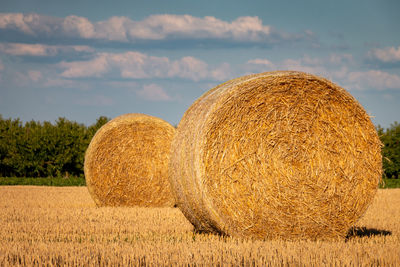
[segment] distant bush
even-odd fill
[[[379,186],[379,188],[385,189],[392,188],[400,188],[400,179],[392,179],[384,178],[382,182]]]
[[[27,122],[24,124],[18,119],[3,119],[0,114],[0,176],[7,177],[56,177],[83,176],[83,168],[84,154],[89,143],[96,131],[110,119],[101,116],[93,125],[86,127],[85,125],[70,121],[64,118],[60,118],[53,124],[46,121],[42,123],[34,121]]]
[[[384,145],[382,149],[383,163],[384,174],[385,178],[399,179],[400,175],[400,124],[396,122],[389,127],[390,128],[384,129],[378,125],[377,129],[378,133],[383,144]]]
[[[109,121],[109,118],[103,116],[99,117],[94,125],[87,126],[60,117],[54,124],[46,121],[42,122],[32,121],[23,123],[18,119],[4,119],[0,114],[0,177],[83,177],[83,172],[84,154],[93,136],[99,128]],[[394,122],[390,127],[385,129],[380,126],[377,127],[378,134],[383,144],[382,153],[383,158],[384,178],[396,179],[400,179],[400,123]]]

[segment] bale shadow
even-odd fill
[[[346,241],[353,238],[357,237],[361,238],[365,237],[382,236],[388,236],[392,235],[392,232],[391,231],[375,229],[376,228],[357,227],[352,227],[348,232],[346,237]]]
[[[346,242],[354,238],[361,238],[377,236],[391,236],[392,232],[390,231],[364,227],[354,227],[350,228],[346,236],[345,241]],[[225,238],[229,236],[216,230],[214,232],[206,231],[194,228],[192,231],[193,235],[193,240],[197,239],[196,238],[196,235],[213,235],[218,236],[221,238]]]

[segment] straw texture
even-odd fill
[[[110,121],[99,129],[91,141],[85,155],[84,169],[87,187],[97,206],[174,206],[174,201],[168,179],[168,165],[171,141],[175,133],[175,128],[168,123],[158,118],[141,114],[125,114]]]
[[[365,211],[376,193],[381,177],[381,144],[370,118],[356,100],[345,90],[325,79],[301,72],[287,71],[276,71],[241,77],[220,85],[200,97],[185,113],[178,127],[176,135],[172,143],[169,176],[178,207],[197,230],[224,234],[233,236],[260,239],[280,238],[289,239],[333,239],[344,238],[349,229]]]

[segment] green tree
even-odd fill
[[[100,127],[107,123],[109,119],[103,116],[97,119],[96,123],[88,127],[82,124],[70,121],[64,118],[60,118],[53,124],[46,121],[42,123],[34,121],[27,122],[24,126],[20,120],[4,119],[0,114],[0,176],[34,177],[76,176],[83,176],[84,154],[93,136]]]
[[[398,122],[394,122],[389,128],[385,129],[379,126],[377,128],[378,133],[383,144],[382,152],[383,160],[383,165],[384,173],[387,178],[394,178],[398,179],[400,176],[400,125]]]
[[[0,116],[1,121],[0,122],[0,170],[3,175],[18,175],[23,172],[24,167],[23,160],[21,153],[19,153],[18,147],[23,141],[23,135],[24,137],[22,122],[18,119],[14,120],[8,119],[5,120]]]

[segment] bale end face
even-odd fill
[[[332,239],[344,237],[349,229],[365,211],[375,194],[381,178],[381,144],[374,127],[365,111],[353,97],[342,88],[320,77],[299,72],[271,72],[247,76],[232,80],[213,89],[196,101],[185,114],[179,126],[173,144],[170,166],[170,178],[177,196],[178,204],[187,218],[199,229],[236,236],[256,238],[314,239]]]
[[[92,197],[98,206],[173,206],[174,202],[168,179],[168,165],[171,141],[175,133],[175,128],[163,120],[151,116],[140,114],[125,114],[110,121],[97,131],[86,151],[84,169],[88,189]]]

